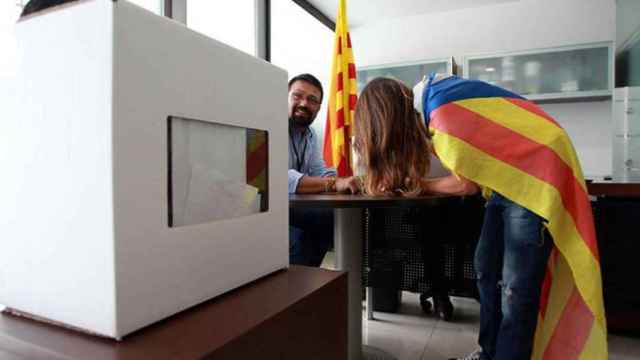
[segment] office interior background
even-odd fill
[[[640,0],[407,0],[399,1],[377,0],[362,1],[352,0],[347,3],[356,68],[366,68],[388,64],[410,64],[423,61],[452,58],[458,66],[458,74],[462,75],[466,58],[481,55],[525,52],[597,44],[612,44],[610,75],[613,87],[640,86]],[[230,1],[200,0],[128,0],[157,14],[171,17],[197,32],[224,42],[249,54],[261,57],[286,70],[290,76],[305,72],[315,74],[328,89],[334,37],[330,22],[335,20],[337,1],[244,0]],[[424,316],[415,297],[405,296],[399,314],[380,314],[380,322],[365,325],[366,341],[391,352],[400,359],[428,359],[438,355],[454,355],[473,350],[477,331],[478,306],[472,299],[457,299],[460,322],[446,323]],[[574,101],[549,101],[541,106],[567,130],[575,145],[586,178],[600,178],[612,175],[614,145],[612,141],[614,121],[613,98],[608,96],[578,98]],[[13,76],[17,60],[13,27],[26,0],[0,0],[0,82]],[[610,338],[611,359],[640,359],[640,340],[634,336],[614,335]],[[323,134],[326,115],[326,102],[313,125],[319,135]]]
[[[615,65],[615,87],[640,85],[638,29],[640,22],[640,2],[633,0],[513,0],[407,1],[393,2],[378,0],[374,1],[349,1],[348,11],[356,68],[363,68],[388,64],[408,64],[452,57],[458,66],[458,74],[463,75],[465,57],[480,55],[525,52],[611,42],[614,47]],[[331,20],[335,18],[337,6],[335,1],[248,0],[229,2],[202,0],[132,0],[137,4],[155,13],[173,17],[195,31],[222,41],[247,53],[264,58],[266,54],[272,63],[288,71],[290,75],[305,72],[315,74],[327,88],[333,43]],[[570,135],[577,149],[586,177],[603,177],[612,173],[612,143],[610,135],[612,124],[611,97],[607,100],[565,102],[544,104],[543,108],[560,121]],[[0,42],[3,52],[0,62],[0,78],[11,76],[15,61],[13,26],[26,0],[2,0],[0,7]],[[313,126],[322,135],[327,106],[323,106]],[[303,7],[307,3],[319,12],[314,16]]]

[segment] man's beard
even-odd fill
[[[297,127],[301,127],[308,128],[312,123],[314,119],[314,115],[312,113],[308,108],[302,107],[296,107],[293,111],[289,119],[289,123]],[[306,113],[303,117],[295,114],[299,109]]]

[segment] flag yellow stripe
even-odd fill
[[[443,164],[466,178],[497,191],[541,216],[549,220],[548,227],[555,241],[557,248],[569,263],[578,290],[600,325],[604,325],[604,314],[602,300],[602,294],[599,264],[580,236],[571,217],[563,206],[558,191],[552,186],[486,154],[467,143],[445,133],[432,129],[435,134],[433,139],[435,148],[438,153]],[[465,164],[474,164],[466,167]]]
[[[572,168],[574,175],[584,189],[586,189],[583,179],[580,165],[569,139],[564,130],[548,120],[513,103],[502,98],[473,98],[454,102],[457,104],[493,122],[510,129],[536,142],[544,145],[548,147],[558,155],[568,166]]]
[[[567,213],[564,212],[554,220],[550,220],[548,227],[550,232],[555,239],[559,239],[556,243],[557,248],[563,254],[570,265],[573,275],[575,283],[584,301],[595,317],[596,322],[603,327],[605,326],[604,307],[602,301],[602,286],[600,266],[599,262],[592,254],[590,250],[585,243],[580,237],[575,228],[573,221]]]
[[[355,95],[357,95],[357,79],[350,79],[349,87],[350,93],[350,94]]]
[[[333,160],[336,165],[340,160],[340,159],[343,155],[343,151],[345,143],[344,138],[344,132],[342,131],[335,131],[333,134],[332,138],[332,142],[334,150],[332,156]]]
[[[595,359],[600,360],[608,360],[607,339],[606,333],[596,322],[592,327],[591,332],[587,341],[579,358],[581,360],[591,360]]]
[[[336,101],[335,106],[336,112],[344,107],[344,100],[343,91],[338,91],[336,94],[335,99]]]
[[[536,335],[536,344],[533,359],[541,359],[557,324],[561,317],[565,307],[572,293],[575,288],[571,274],[571,271],[566,261],[559,253],[552,273],[553,278],[549,294],[549,298],[546,313],[538,327]]]
[[[543,320],[539,312],[537,319],[538,319],[535,332],[532,352],[531,359],[536,360],[540,359],[544,348],[542,345],[542,328]]]

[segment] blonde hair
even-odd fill
[[[364,192],[373,195],[386,195],[399,194],[405,196],[415,196],[422,192],[420,179],[428,173],[430,165],[428,134],[420,115],[413,109],[413,95],[410,89],[398,81],[388,78],[375,78],[364,88],[357,102],[354,121],[354,144],[360,158],[362,167],[366,174],[364,181]]]

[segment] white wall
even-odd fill
[[[616,40],[616,9],[614,0],[521,0],[519,1],[447,12],[437,12],[380,21],[352,29],[352,35],[356,65],[360,67],[370,65],[454,56],[458,65],[462,65],[463,56],[473,54],[523,50]],[[576,147],[586,175],[603,175],[611,173],[611,101],[546,105],[542,106],[566,128]]]

